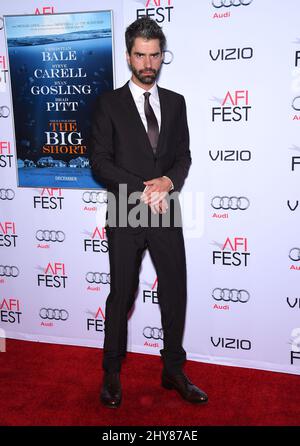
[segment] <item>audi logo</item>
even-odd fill
[[[60,320],[64,321],[68,319],[69,315],[69,314],[66,310],[62,309],[55,309],[45,308],[41,308],[39,314],[42,319],[56,320]]]
[[[237,7],[243,5],[243,6],[247,6],[252,3],[253,0],[212,0],[212,5],[216,8],[220,8],[224,7],[228,8],[232,6]]]
[[[0,17],[0,29],[1,31],[4,27],[4,21],[2,17]]]
[[[300,111],[300,96],[298,96],[294,98],[292,102],[292,108],[297,111]],[[299,101],[299,105],[296,104],[297,101]]]
[[[158,340],[163,340],[163,330],[159,328],[155,327],[145,327],[143,331],[144,338]]]
[[[7,277],[17,277],[19,274],[19,270],[16,266],[0,265],[0,277],[6,276]]]
[[[3,200],[12,200],[14,198],[15,194],[15,192],[11,189],[6,189],[0,188],[0,199]]]
[[[0,118],[7,118],[9,116],[10,112],[10,110],[8,106],[0,106]]]
[[[292,248],[289,253],[289,258],[293,261],[300,261],[300,248]]]
[[[167,65],[172,63],[174,58],[174,54],[169,50],[165,50],[163,53],[163,64],[166,64]]]
[[[86,275],[86,281],[89,283],[95,283],[100,284],[98,283],[105,284],[110,284],[110,274],[108,273],[92,272],[88,272]]]
[[[107,192],[105,191],[96,192],[94,191],[85,191],[82,196],[82,200],[86,203],[97,203],[102,204],[107,203]]]
[[[250,297],[250,295],[248,291],[243,289],[239,290],[237,289],[219,288],[215,288],[212,292],[212,296],[215,300],[219,301],[234,302],[238,302],[245,303],[249,301]]]
[[[36,231],[36,239],[39,241],[63,242],[65,239],[65,234],[63,231],[47,230],[41,230],[41,229]]]
[[[222,196],[215,196],[211,201],[211,206],[215,209],[220,209],[229,210],[227,209],[236,210],[245,210],[249,208],[250,202],[248,198],[246,197],[237,197],[233,196],[229,197],[225,196],[221,197]]]

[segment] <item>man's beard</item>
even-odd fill
[[[159,71],[152,69],[139,70],[139,71],[135,69],[136,68],[131,65],[130,64],[131,71],[140,82],[146,85],[150,85],[154,83],[158,75]],[[151,72],[154,74],[150,75],[143,75],[143,72]]]

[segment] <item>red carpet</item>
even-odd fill
[[[239,426],[256,426],[273,425],[300,426],[300,404],[299,377],[295,375],[200,363],[188,361],[185,370],[191,379],[208,393],[210,399],[207,405],[193,405],[182,400],[175,392],[162,389],[160,383],[161,361],[159,357],[129,353],[122,370],[123,402],[118,410],[104,408],[98,401],[102,371],[101,366],[102,350],[98,349],[11,340],[7,340],[7,353],[0,353],[0,426],[30,425],[65,426],[87,425],[102,426],[173,426]]]

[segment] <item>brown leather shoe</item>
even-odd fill
[[[180,394],[182,398],[192,403],[204,403],[208,401],[208,397],[206,393],[193,384],[187,377],[184,373],[174,375],[170,375],[163,371],[162,378],[162,385],[164,388],[169,390],[174,389]]]
[[[107,407],[112,408],[117,408],[121,404],[122,394],[120,379],[120,374],[116,372],[114,373],[104,373],[103,383],[101,391],[100,398],[101,402]]]

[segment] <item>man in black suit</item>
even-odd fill
[[[162,62],[166,39],[161,29],[156,22],[147,17],[142,17],[131,24],[126,31],[127,60],[132,72],[131,80],[122,87],[101,95],[96,105],[92,129],[91,148],[91,165],[95,178],[108,188],[108,201],[106,229],[109,248],[111,287],[106,303],[104,354],[103,362],[104,376],[101,392],[101,402],[108,407],[119,407],[122,396],[120,377],[121,363],[126,353],[127,343],[127,316],[133,304],[139,281],[139,273],[143,252],[148,248],[158,276],[158,293],[164,337],[164,347],[161,351],[163,361],[162,384],[164,388],[177,390],[182,397],[191,402],[200,403],[208,401],[207,395],[190,381],[182,370],[187,355],[182,346],[186,308],[186,270],[185,251],[178,194],[188,173],[191,161],[185,102],[183,96],[157,86],[156,81]]]

